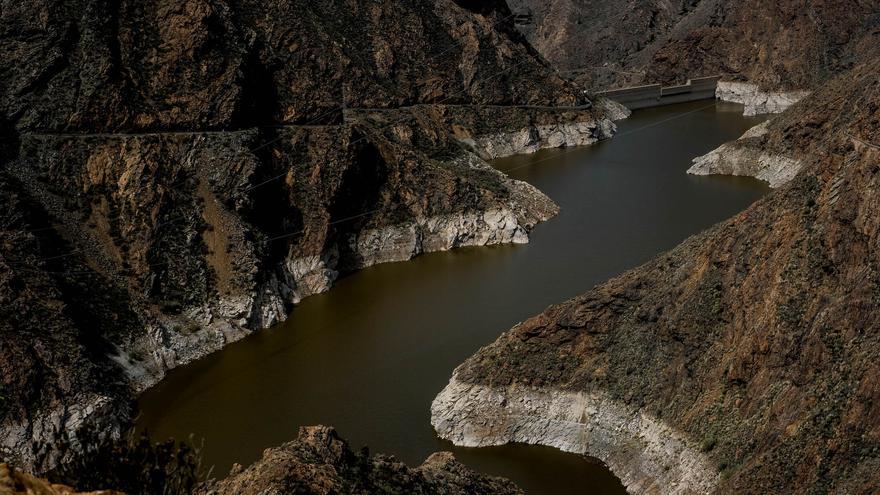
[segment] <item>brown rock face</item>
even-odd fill
[[[301,427],[297,441],[265,451],[261,460],[244,470],[234,471],[224,480],[207,482],[195,492],[200,495],[233,495],[297,493],[322,494],[338,493],[355,494],[405,493],[416,494],[522,494],[512,482],[475,473],[456,461],[450,452],[434,453],[419,467],[413,469],[389,457],[379,455],[371,457],[367,452],[354,453],[331,427]]]
[[[728,0],[621,2],[601,0],[565,0],[554,2],[527,0],[509,0],[510,7],[517,12],[533,12],[534,23],[521,27],[525,35],[546,58],[562,69],[576,71],[583,82],[592,87],[646,83],[684,82],[688,78],[715,74],[744,79],[757,84],[764,90],[787,90],[810,89],[877,52],[880,9],[875,1],[775,2]]]
[[[0,451],[26,467],[43,467],[35,445],[101,416],[109,429],[128,415],[127,398],[160,380],[165,372],[283,319],[299,299],[327,289],[339,274],[384,261],[405,260],[426,251],[505,242],[524,242],[529,229],[558,211],[546,196],[493,170],[461,141],[574,123],[591,140],[608,138],[614,127],[602,112],[554,72],[512,27],[510,11],[501,3],[437,0],[360,2],[291,0],[276,2],[242,0],[164,1],[37,0],[6,5],[0,10],[0,287]]]
[[[804,162],[802,170],[789,183],[738,216],[686,241],[669,253],[519,325],[468,360],[456,372],[457,380],[504,390],[515,385],[547,392],[597,393],[609,397],[683,433],[709,457],[720,474],[716,491],[724,493],[876,493],[880,488],[880,389],[877,385],[880,350],[880,261],[876,247],[880,241],[880,90],[880,62],[875,60],[840,76],[769,125],[768,133],[757,140],[771,152],[784,151]],[[479,404],[459,404],[455,419],[479,416]]]
[[[350,2],[216,0],[107,3],[93,0],[40,0],[12,5],[2,11],[0,51],[3,55],[0,112],[13,118],[20,129],[48,131],[195,130],[240,128],[255,125],[340,122],[342,107],[395,107],[418,103],[550,104],[575,102],[575,97],[509,28],[506,6],[482,7],[477,14],[449,0]]]

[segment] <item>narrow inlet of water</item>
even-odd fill
[[[430,425],[430,403],[462,361],[515,324],[674,247],[685,238],[743,210],[769,190],[754,179],[727,177],[696,177],[685,174],[691,160],[738,136],[761,119],[742,117],[742,106],[703,101],[639,111],[619,125],[618,137],[591,147],[548,151],[496,161],[495,165],[515,178],[532,183],[560,204],[563,213],[534,230],[530,245],[471,248],[426,255],[409,262],[381,265],[345,277],[328,293],[305,299],[283,325],[255,334],[211,356],[170,373],[164,381],[140,397],[141,425],[158,438],[205,438],[204,460],[221,478],[235,461],[246,465],[258,459],[264,449],[295,439],[300,425],[333,425],[356,449],[367,444],[373,452],[392,454],[411,465],[418,465],[432,452],[451,449],[458,459],[479,471],[508,477],[532,494],[624,494],[620,481],[598,461],[544,447],[517,445],[480,449],[461,449],[437,438]]]

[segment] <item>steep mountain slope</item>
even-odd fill
[[[445,452],[432,454],[421,466],[411,468],[391,457],[380,455],[371,455],[366,448],[357,453],[330,427],[316,426],[300,428],[298,438],[279,447],[266,449],[262,458],[246,469],[237,464],[224,479],[200,482],[187,477],[187,483],[194,488],[191,492],[199,495],[292,494],[329,494],[333,493],[356,494],[434,494],[465,495],[476,494],[517,495],[523,493],[512,482],[476,473],[455,460],[451,453]],[[107,490],[87,491],[32,476],[0,462],[0,495],[122,495],[123,491]],[[146,480],[156,487],[158,466],[144,462],[142,466],[126,466],[121,470],[142,469],[133,473],[108,473],[105,478],[77,482],[86,486],[113,486],[117,484],[128,486],[126,493],[177,493],[179,490],[152,491],[141,485]],[[130,459],[141,459],[142,452],[126,452]],[[127,474],[139,476],[129,478]]]
[[[633,70],[624,61],[650,47],[658,37],[670,31],[687,13],[690,2],[662,0],[615,2],[600,0],[561,0],[549,2],[530,0],[509,0],[508,4],[513,12],[531,14],[531,23],[521,23],[518,27],[532,44],[547,60],[564,72],[577,72],[597,87],[620,81],[639,80],[642,74]]]
[[[348,107],[396,107],[418,103],[545,104],[574,104],[575,99],[565,86],[504,23],[509,14],[501,4],[477,14],[451,0],[400,2],[387,0],[365,4],[342,2],[220,0],[136,2],[103,2],[99,0],[42,0],[9,4],[2,12],[3,87],[1,109],[16,121],[18,128],[31,131],[198,130],[239,128],[253,125],[342,122],[341,110]]]
[[[405,260],[424,252],[463,246],[526,241],[529,228],[555,214],[558,208],[538,190],[499,174],[478,157],[598,141],[614,133],[604,104],[594,105],[545,64],[510,25],[511,14],[503,4],[445,0],[345,2],[219,0],[142,2],[87,0],[39,0],[5,4],[0,14],[0,129],[3,133],[0,228],[0,455],[15,457],[26,468],[56,461],[36,446],[93,420],[112,431],[126,418],[130,396],[157,382],[165,372],[283,319],[299,299],[328,289],[338,274],[386,261]]]
[[[645,2],[611,2],[603,0],[562,0],[551,2],[528,0],[509,0],[510,7],[517,12],[533,12],[534,24],[523,29],[528,38],[545,57],[563,70],[578,70],[586,84],[592,87],[646,83],[684,82],[688,78],[716,74],[757,84],[764,91],[786,91],[812,89],[832,76],[875,54],[880,37],[880,6],[873,0],[846,1],[830,0],[807,2],[766,2],[754,0],[653,0]]]
[[[880,241],[880,174],[880,61],[874,60],[842,75],[768,125],[764,134],[746,138],[768,153],[783,153],[798,160],[800,169],[788,183],[740,215],[690,239],[672,251],[514,328],[459,367],[432,407],[433,423],[442,436],[462,445],[487,445],[516,441],[542,443],[603,458],[635,493],[876,493],[880,488],[880,400],[878,357],[880,350],[880,263],[876,247]]]

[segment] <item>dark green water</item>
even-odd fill
[[[252,463],[264,449],[294,439],[299,425],[332,424],[357,448],[364,444],[415,465],[436,450],[452,450],[460,460],[480,471],[508,477],[532,494],[624,494],[621,484],[601,463],[541,446],[508,446],[484,449],[459,449],[436,437],[429,423],[431,399],[444,387],[454,367],[516,323],[647,260],[689,236],[739,212],[769,190],[756,180],[726,177],[695,177],[684,174],[692,159],[741,134],[760,120],[741,117],[742,106],[702,102],[645,110],[620,123],[618,137],[592,147],[549,151],[497,161],[497,167],[537,186],[563,207],[561,215],[533,231],[531,245],[465,249],[423,256],[413,261],[377,266],[341,279],[330,293],[306,299],[283,325],[254,335],[210,357],[172,372],[161,384],[141,396],[141,425],[159,437],[185,438],[191,433],[206,439],[205,460],[221,476],[233,462]]]

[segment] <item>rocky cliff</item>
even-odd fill
[[[744,212],[642,266],[520,324],[462,364],[432,406],[432,422],[440,435],[462,445],[494,445],[513,441],[544,444],[603,458],[633,493],[876,493],[880,488],[880,393],[878,382],[880,263],[876,247],[880,241],[880,187],[880,61],[874,60],[830,81],[809,98],[731,147],[793,158],[798,164],[779,178],[777,190]]]
[[[424,252],[464,246],[527,241],[528,229],[554,215],[558,208],[538,190],[500,174],[479,158],[606,139],[614,131],[612,107],[593,103],[553,71],[514,29],[505,4],[446,0],[347,2],[217,0],[144,2],[85,0],[41,0],[5,5],[0,12],[0,129],[3,133],[0,196],[0,453],[33,468],[58,460],[35,445],[94,420],[112,431],[128,414],[127,399],[160,379],[168,369],[192,361],[258,329],[280,322],[301,298],[326,290],[340,274],[385,261],[405,260]],[[521,135],[538,136],[523,146]]]
[[[509,0],[510,7],[517,13],[533,13],[533,22],[520,26],[525,35],[546,58],[565,71],[574,71],[588,87],[622,86],[634,84],[683,82],[690,77],[724,75],[728,80],[749,82],[762,93],[808,90],[875,54],[880,34],[880,9],[875,1],[764,2],[757,0],[653,0],[645,2],[623,2],[596,0],[566,0],[551,2],[528,0]]]

